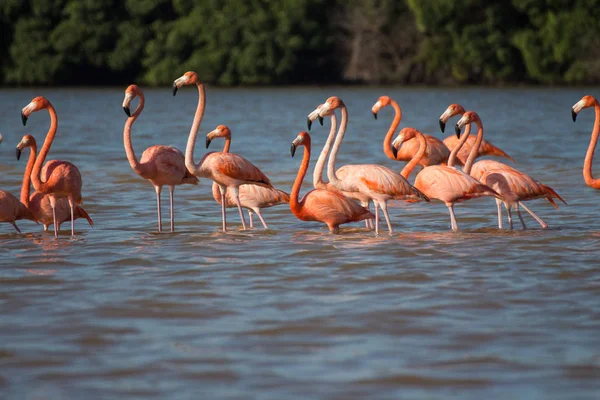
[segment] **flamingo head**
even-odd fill
[[[193,71],[189,71],[184,74],[184,75],[177,79],[173,82],[173,96],[175,96],[179,88],[180,88],[185,85],[190,85],[199,83],[199,81],[197,73]]]
[[[307,119],[307,126],[308,130],[310,130],[312,125],[312,122],[316,119],[318,119],[321,126],[323,125],[323,118],[319,114],[320,109],[322,108],[323,104],[320,104],[315,110],[308,114]]]
[[[292,142],[290,152],[291,150],[291,156],[294,157],[295,153],[297,147],[303,145],[308,148],[310,147],[311,139],[309,133],[305,132],[300,132],[298,135]]]
[[[477,113],[473,111],[466,111],[461,118],[457,123],[455,127],[455,132],[458,138],[460,138],[461,131],[462,127],[463,127],[473,122],[480,122],[480,119]]]
[[[385,107],[389,105],[391,102],[391,98],[388,96],[381,96],[378,100],[372,107],[372,112],[375,119],[377,119],[377,116],[380,109]]]
[[[338,97],[336,96],[332,96],[331,98],[330,96],[322,106],[319,112],[319,116],[324,117],[330,115],[334,112],[334,110],[338,108],[345,107],[345,105],[342,100]]]
[[[131,101],[140,93],[140,90],[138,86],[134,84],[130,85],[129,85],[125,91],[125,97],[122,106],[124,111],[128,117],[131,117],[130,106]]]
[[[573,121],[574,122],[575,122],[578,114],[582,109],[594,106],[599,103],[598,102],[593,96],[586,95],[578,102],[574,105],[572,106],[571,113]]]
[[[219,125],[212,131],[207,134],[206,139],[206,148],[208,148],[211,142],[214,138],[221,137],[229,138],[231,137],[231,133],[229,128],[225,125]]]
[[[410,127],[405,127],[399,131],[397,136],[392,143],[392,151],[394,154],[394,158],[396,158],[398,152],[402,146],[403,142],[407,141],[416,137],[419,132],[417,129]]]
[[[446,124],[449,119],[457,115],[463,115],[465,112],[465,110],[461,105],[457,104],[451,104],[440,117],[439,120],[439,125],[442,133],[444,133]]]
[[[44,109],[47,109],[51,104],[46,98],[42,96],[38,96],[33,99],[29,104],[22,109],[21,113],[21,117],[23,125],[25,126],[28,118],[31,113]]]
[[[16,151],[16,156],[17,160],[19,160],[23,149],[29,147],[36,146],[36,142],[35,138],[31,135],[28,134],[24,135],[21,141],[17,144]]]

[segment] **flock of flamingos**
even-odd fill
[[[544,198],[556,207],[555,199],[565,202],[553,189],[510,166],[493,160],[474,161],[480,155],[502,156],[512,160],[506,153],[483,139],[483,124],[476,112],[466,110],[458,104],[451,104],[439,118],[440,128],[444,132],[447,121],[454,116],[461,116],[455,127],[456,137],[451,136],[442,141],[410,127],[402,128],[392,142],[392,138],[403,116],[399,105],[387,96],[381,96],[371,109],[376,119],[381,109],[391,105],[396,114],[383,142],[383,151],[390,159],[408,162],[400,173],[378,164],[361,164],[345,165],[336,170],[336,158],[347,128],[348,112],[342,100],[334,95],[308,115],[308,130],[316,119],[322,124],[325,117],[331,117],[331,130],[314,169],[313,182],[315,188],[300,198],[299,193],[309,165],[311,152],[311,136],[306,132],[300,132],[290,145],[292,158],[299,147],[304,146],[303,158],[290,194],[273,187],[265,174],[244,157],[230,152],[231,132],[227,126],[220,125],[206,135],[206,148],[216,138],[225,138],[222,152],[208,152],[197,164],[194,160],[194,148],[206,105],[205,89],[195,72],[189,71],[173,82],[173,96],[184,85],[197,85],[199,100],[190,132],[185,154],[171,146],[156,145],[145,150],[138,160],[131,141],[131,129],[144,107],[144,94],[135,84],[126,88],[123,108],[128,117],[124,127],[124,143],[128,161],[135,172],[154,186],[157,198],[158,230],[162,232],[161,191],[163,186],[168,186],[170,197],[170,230],[174,231],[173,195],[175,186],[182,184],[198,184],[198,177],[213,179],[212,194],[221,207],[222,229],[226,231],[226,208],[238,208],[244,230],[247,225],[241,208],[248,209],[251,229],[253,225],[253,214],[257,215],[266,230],[267,226],[260,209],[287,203],[295,216],[302,221],[319,221],[325,223],[331,232],[338,232],[340,225],[364,220],[367,228],[379,233],[379,209],[381,209],[390,234],[394,231],[387,211],[388,200],[423,201],[440,200],[448,207],[453,232],[458,230],[453,204],[484,196],[494,197],[497,205],[498,225],[502,230],[502,204],[507,209],[509,228],[513,228],[511,210],[516,210],[522,225],[526,229],[520,210],[521,206],[546,229],[547,224],[522,203],[529,200]],[[78,168],[70,162],[55,160],[44,163],[56,134],[58,121],[55,109],[45,97],[35,97],[21,112],[23,125],[34,111],[48,110],[52,123],[38,155],[35,137],[26,134],[17,145],[16,154],[18,160],[25,147],[30,150],[19,199],[5,191],[0,191],[0,222],[10,222],[20,234],[15,220],[28,219],[43,224],[45,231],[53,222],[56,237],[63,222],[71,220],[71,235],[74,235],[74,219],[85,218],[93,227],[93,221],[82,207],[82,179]],[[600,190],[600,180],[592,177],[592,160],[600,129],[600,105],[593,96],[585,96],[572,107],[573,122],[582,109],[594,106],[596,115],[592,138],[586,155],[583,174],[586,184]],[[417,165],[422,167],[412,185],[407,179]],[[136,96],[140,99],[137,108],[131,114],[130,105]],[[328,155],[327,171],[328,183],[323,181],[322,175]],[[477,136],[470,136],[471,123],[477,126]],[[339,129],[335,109],[341,110]],[[375,214],[370,211],[370,202],[374,203]],[[30,194],[31,182],[36,190]]]

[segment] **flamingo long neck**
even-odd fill
[[[454,166],[457,156],[458,153],[470,135],[470,131],[471,129],[470,124],[468,124],[465,129],[459,142],[456,146],[451,152],[449,157],[448,160],[447,166],[452,167]]]
[[[393,134],[395,132],[399,125],[402,117],[402,113],[401,109],[395,100],[391,99],[390,102],[395,111],[395,116],[393,121],[384,139],[383,144],[383,150],[386,156],[393,160],[397,160],[394,156],[392,149],[391,151],[391,146]]]
[[[231,137],[229,134],[225,139],[225,143],[222,152],[225,153],[229,153],[230,149],[231,141]]]
[[[584,179],[586,184],[591,187],[596,189],[600,189],[600,179],[593,178],[592,171],[592,165],[594,153],[597,143],[600,131],[600,104],[596,101],[594,106],[595,112],[595,121],[588,150],[587,150],[584,163],[583,172]]]
[[[407,180],[413,170],[420,161],[424,155],[427,149],[427,143],[425,138],[422,133],[417,131],[416,134],[416,138],[419,144],[419,148],[417,152],[410,161],[410,162],[405,165],[400,174]]]
[[[185,164],[188,170],[193,173],[198,170],[199,166],[195,164],[194,159],[194,150],[196,139],[205,110],[205,89],[203,83],[196,83],[199,94],[199,99],[193,122],[190,132],[186,148],[185,159]]]
[[[295,214],[299,213],[302,209],[302,205],[300,204],[299,193],[310,162],[311,144],[309,137],[304,137],[304,144],[305,148],[302,161],[300,165],[298,173],[293,185],[292,190],[290,196],[290,207],[291,211]]]
[[[345,105],[341,107],[341,121],[333,148],[330,155],[328,163],[327,174],[329,180],[332,185],[338,189],[343,190],[343,189],[339,187],[342,183],[337,177],[335,168],[337,156],[340,147],[344,137],[347,126],[348,120],[348,115],[346,106]]]
[[[463,168],[463,172],[469,175],[473,164],[478,155],[480,146],[483,139],[483,126],[481,121],[478,117],[475,122],[478,128],[478,130],[476,138],[475,143],[472,147],[466,162]]]
[[[124,127],[124,145],[127,157],[131,167],[137,174],[143,177],[147,176],[147,170],[146,165],[141,164],[138,159],[134,151],[133,146],[131,140],[131,130],[134,123],[137,119],[143,110],[145,104],[145,100],[144,96],[142,92],[138,92],[139,100],[139,104],[134,113],[127,120]]]
[[[53,106],[49,102],[48,106],[48,110],[51,120],[50,128],[46,136],[41,150],[34,164],[31,178],[34,188],[41,193],[46,193],[48,188],[47,187],[46,182],[42,182],[40,176],[42,167],[52,144],[57,130],[58,120],[56,112]]]
[[[330,116],[331,122],[331,126],[329,134],[324,146],[320,154],[314,169],[313,176],[313,186],[318,189],[326,189],[326,184],[323,180],[322,174],[323,172],[327,156],[329,152],[336,133],[337,123],[337,119],[334,113]]]
[[[30,193],[31,177],[33,168],[36,160],[37,152],[37,144],[34,140],[30,145],[30,153],[27,165],[24,174],[22,186],[20,196],[20,201],[27,207],[29,207],[30,197]]]

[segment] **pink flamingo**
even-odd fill
[[[386,167],[374,164],[367,164],[345,165],[336,171],[335,166],[337,155],[347,127],[348,115],[346,106],[339,97],[334,96],[327,99],[319,112],[319,116],[323,117],[332,114],[337,107],[341,109],[342,119],[332,151],[329,158],[328,169],[328,177],[331,184],[352,198],[357,198],[360,202],[360,197],[366,195],[375,203],[375,231],[379,234],[378,207],[383,211],[390,235],[393,231],[387,210],[387,201],[391,199],[398,199],[402,200],[419,198],[429,202],[428,197],[414,187],[401,175]]]
[[[43,224],[45,232],[47,231],[50,224],[53,223],[53,213],[49,196],[36,192],[30,195],[30,187],[32,171],[36,160],[37,148],[37,144],[35,138],[30,135],[25,135],[16,147],[16,154],[17,160],[19,160],[23,149],[29,147],[30,149],[30,154],[25,171],[21,191],[20,200],[28,209],[32,215],[32,220]],[[65,197],[56,199],[55,211],[59,229],[61,224],[70,219],[69,203]],[[93,221],[86,211],[80,206],[75,206],[74,219],[85,218],[93,228]]]
[[[381,96],[372,108],[373,116],[377,119],[378,113],[381,109],[391,105],[395,111],[395,117],[383,141],[383,150],[386,156],[392,160],[409,162],[412,160],[419,149],[419,143],[415,140],[406,140],[395,155],[391,145],[393,134],[399,126],[402,116],[402,111],[397,102],[388,96]],[[447,163],[450,151],[442,141],[437,138],[430,135],[424,135],[427,142],[427,148],[424,154],[419,161],[419,165],[423,167],[434,165]]]
[[[300,201],[299,197],[299,193],[310,162],[311,142],[310,135],[306,132],[301,132],[291,144],[291,155],[293,157],[298,146],[304,146],[305,150],[301,164],[291,192],[290,203],[290,208],[293,214],[299,219],[305,221],[317,221],[326,223],[331,233],[339,233],[339,225],[351,222],[357,222],[366,219],[370,219],[375,216],[365,208],[337,192],[323,189],[314,189],[306,193]]]
[[[516,163],[514,159],[505,152],[488,141],[483,139],[479,147],[479,150],[476,157],[488,155],[495,156],[504,157]],[[465,113],[465,109],[459,104],[451,104],[439,118],[439,123],[442,134],[445,130],[445,126],[448,120],[454,116],[458,115],[462,115]],[[468,136],[469,138],[460,150],[457,157],[464,166],[477,137]],[[452,135],[450,135],[442,141],[450,151],[458,145],[459,139]]]
[[[242,207],[248,209],[249,215],[250,228],[253,228],[253,213],[256,213],[265,229],[269,229],[261,214],[261,209],[283,204],[289,203],[289,194],[279,189],[265,187],[257,185],[241,185],[239,188],[239,196]],[[212,140],[217,137],[225,137],[225,143],[222,153],[229,153],[231,141],[231,133],[229,129],[223,129],[217,133],[214,131],[208,134],[206,138],[206,148],[208,148]],[[212,190],[213,197],[220,205],[222,200],[219,187],[217,183],[213,181]],[[232,208],[236,207],[235,200],[229,191],[226,191],[226,208]]]
[[[185,165],[190,172],[197,176],[211,179],[218,184],[221,194],[222,228],[226,232],[226,190],[230,191],[238,208],[244,231],[246,227],[239,197],[239,186],[245,184],[254,184],[272,188],[270,181],[261,171],[250,162],[237,154],[218,152],[210,152],[205,154],[198,164],[193,161],[194,149],[197,136],[205,108],[205,92],[204,85],[200,82],[196,73],[192,71],[188,71],[182,76],[174,81],[173,88],[173,95],[176,95],[177,91],[181,86],[196,84],[199,94],[199,100],[187,143],[185,157]],[[228,127],[220,124],[213,132],[218,135]]]
[[[0,222],[9,222],[16,230],[19,234],[21,232],[16,223],[16,220],[27,219],[33,220],[33,217],[30,212],[24,204],[18,200],[15,196],[8,192],[0,189]]]
[[[31,113],[46,109],[48,110],[51,120],[51,124],[40,153],[35,162],[31,176],[33,185],[36,190],[42,194],[49,196],[50,205],[53,212],[53,219],[55,232],[55,237],[58,237],[59,226],[59,222],[56,215],[56,203],[59,198],[67,198],[70,207],[71,225],[71,235],[75,236],[74,224],[75,214],[74,212],[75,206],[82,203],[81,189],[82,187],[82,181],[80,173],[78,169],[74,164],[65,161],[51,160],[46,163],[43,169],[42,168],[55,136],[57,128],[58,122],[56,111],[50,102],[42,96],[38,96],[22,109],[21,116],[23,125],[26,125],[27,120]]]
[[[512,223],[511,208],[515,208],[521,222],[523,229],[527,229],[520,211],[519,206],[523,207],[543,228],[547,228],[547,224],[527,207],[522,202],[545,197],[554,207],[559,208],[552,198],[557,198],[565,204],[567,203],[550,187],[542,184],[538,181],[508,165],[492,160],[482,160],[472,165],[474,157],[472,153],[467,160],[464,170],[476,179],[492,188],[501,195],[504,201],[496,198],[498,214],[498,227],[502,229],[502,221],[501,202],[507,210],[510,229],[513,227]],[[475,123],[478,128],[478,134],[472,149],[479,149],[483,134],[483,126],[479,115],[472,111],[464,112],[455,129],[460,130],[463,126]],[[465,135],[470,134],[465,127]]]
[[[585,158],[583,169],[583,174],[586,185],[595,189],[600,189],[600,179],[594,178],[592,172],[592,165],[594,153],[600,132],[600,103],[592,96],[587,95],[574,105],[573,106],[571,111],[573,122],[575,122],[578,114],[583,108],[594,107],[595,111],[595,121],[592,132],[590,142]]]
[[[162,233],[161,200],[160,195],[164,185],[168,185],[170,196],[170,224],[171,232],[175,231],[173,199],[175,186],[183,184],[198,184],[198,178],[188,172],[186,168],[184,156],[181,151],[171,146],[155,145],[148,148],[142,153],[141,160],[138,160],[133,148],[131,137],[131,128],[144,109],[145,99],[143,92],[137,85],[131,85],[126,88],[123,108],[128,118],[124,126],[124,145],[127,157],[131,167],[138,175],[147,180],[154,186],[157,199],[158,221],[158,231]],[[130,105],[135,97],[139,97],[139,103],[134,113],[130,113]]]
[[[332,191],[345,196],[357,199],[363,207],[370,211],[370,199],[367,195],[363,195],[359,193],[350,194],[340,191],[333,186],[330,182],[326,183],[323,180],[323,174],[324,166],[336,133],[337,124],[337,120],[335,113],[331,113],[330,116],[331,123],[330,132],[315,166],[313,174],[313,185],[315,189],[322,189]],[[315,119],[318,119],[322,126],[323,122],[323,118],[318,115],[322,105],[322,104],[307,116],[307,125],[310,131],[312,123]],[[371,219],[365,219],[366,229],[374,229]]]
[[[461,147],[467,139],[466,134],[461,140],[458,146],[454,148],[450,155],[447,166],[430,166],[425,168],[417,174],[414,185],[418,189],[430,198],[439,200],[445,203],[450,213],[452,231],[458,231],[458,227],[453,208],[455,203],[462,202],[475,198],[487,196],[501,197],[498,193],[488,186],[481,183],[466,173],[454,167],[453,167],[456,156]],[[403,172],[407,177],[418,162],[418,158],[423,156],[427,143],[422,133],[414,128],[403,128],[396,139],[392,144],[395,149],[402,146],[404,140],[408,140],[416,137],[419,143],[420,148],[415,157],[409,164],[409,169]]]

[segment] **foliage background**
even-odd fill
[[[562,84],[600,84],[600,0],[237,0],[0,0],[0,85],[33,85],[122,84],[134,81],[150,85],[170,84],[174,77],[187,70],[196,70],[204,81],[221,85],[340,83],[344,82],[453,84],[468,83],[503,84],[519,83]]]

